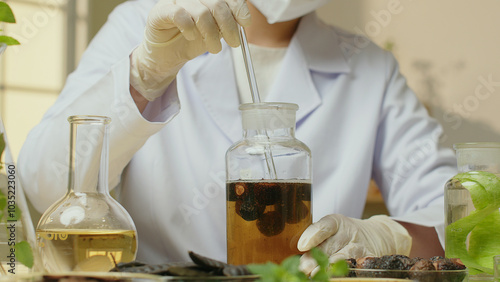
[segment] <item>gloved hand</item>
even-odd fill
[[[181,67],[188,61],[206,52],[217,53],[221,50],[221,36],[232,47],[239,47],[239,34],[238,23],[243,26],[247,26],[250,22],[250,13],[244,0],[160,0],[153,8],[148,16],[144,37],[142,44],[134,50],[131,57],[130,84],[148,100],[152,101],[162,95],[168,86],[174,79]]]
[[[404,227],[395,221],[384,215],[377,215],[365,220],[351,218],[338,214],[332,214],[324,217],[317,222],[309,226],[302,234],[298,242],[298,248],[301,252],[308,251],[316,246],[328,255],[330,264],[342,259],[370,256],[379,256],[395,254],[409,255],[412,242],[412,238]],[[300,260],[300,269],[307,274],[315,274],[317,265],[315,260],[311,257],[310,253],[305,253]]]

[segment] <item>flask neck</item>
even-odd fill
[[[108,183],[108,129],[111,118],[95,116],[73,116],[68,119],[70,123],[70,150],[68,187],[70,192],[81,193],[98,193],[109,194]]]

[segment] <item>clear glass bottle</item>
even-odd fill
[[[295,138],[295,114],[298,108],[296,104],[282,103],[254,103],[241,105],[243,129],[243,138],[231,146],[226,153],[226,169],[227,183],[226,187],[227,229],[227,246],[228,264],[264,263],[270,261],[278,263],[288,256],[299,253],[297,243],[302,233],[312,222],[311,188],[312,174],[312,163],[310,150],[304,143]]]
[[[72,116],[68,118],[71,126],[70,133],[70,153],[68,191],[66,195],[47,209],[41,218],[36,229],[37,241],[38,248],[45,270],[49,272],[84,271],[109,271],[116,263],[133,261],[136,257],[137,245],[137,234],[135,225],[127,211],[114,199],[110,196],[108,186],[108,134],[110,118],[98,116]]]
[[[459,257],[469,269],[471,275],[470,280],[480,281],[492,279],[493,263],[493,256],[500,252],[500,245],[497,238],[500,238],[500,230],[494,227],[500,225],[500,215],[498,207],[492,203],[498,200],[496,195],[500,195],[500,177],[500,143],[490,142],[483,142],[479,143],[463,143],[455,144],[457,163],[459,173],[448,181],[445,186],[445,252],[447,257]],[[471,196],[471,189],[475,197]]]

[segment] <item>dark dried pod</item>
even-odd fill
[[[126,265],[121,265],[109,271],[114,272],[122,272],[139,273],[150,274],[161,275],[165,275],[169,274],[171,267],[191,267],[196,265],[190,262],[178,262],[176,263],[169,263],[152,265],[148,264],[136,263],[130,263]]]
[[[245,265],[229,265],[225,267],[224,266],[222,273],[225,276],[235,276],[252,275],[252,274]]]
[[[195,266],[182,267],[184,266],[172,266],[168,268],[168,273],[166,274],[173,276],[177,276],[198,277],[206,277],[208,274],[208,272],[198,266],[194,265]]]
[[[147,265],[145,263],[137,261],[133,261],[131,262],[123,262],[116,264],[114,268],[109,271],[112,272],[121,272],[122,269],[131,268]]]
[[[206,257],[191,251],[188,251],[188,254],[192,261],[198,266],[202,268],[207,270],[222,269],[227,266],[229,265],[225,263],[217,260]]]

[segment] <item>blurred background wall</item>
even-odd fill
[[[494,14],[500,10],[500,1],[492,0],[472,1],[468,0],[333,0],[317,13],[325,22],[337,25],[349,31],[365,35],[382,47],[391,50],[400,63],[402,73],[407,77],[408,83],[416,92],[431,114],[443,124],[445,133],[441,141],[446,147],[458,142],[481,141],[500,141],[500,113],[496,107],[500,105],[500,75],[499,54],[500,38],[498,34],[500,18]],[[37,124],[50,105],[54,102],[63,86],[66,76],[74,70],[85,47],[105,21],[108,14],[121,0],[8,0],[16,16],[17,24],[3,24],[4,33],[18,39],[23,45],[10,47],[0,58],[0,112],[5,124],[14,157],[16,157],[30,129]],[[368,213],[381,212],[383,206],[375,190],[367,209]]]
[[[499,30],[500,20],[496,13],[500,8],[500,1],[494,0],[473,1],[463,0],[334,0],[324,9],[319,9],[319,14],[325,21],[339,26],[350,31],[364,34],[381,46],[391,49],[400,63],[402,73],[407,77],[409,86],[415,90],[419,98],[427,107],[430,113],[443,124],[445,132],[441,142],[448,147],[457,142],[486,141],[500,141],[500,112],[498,108],[500,104],[500,53],[498,49],[500,42]]]
[[[16,159],[28,133],[41,119],[46,110],[54,103],[64,84],[67,75],[75,69],[81,56],[87,45],[105,21],[110,11],[124,0],[8,0],[7,2],[11,7],[16,17],[16,24],[3,24],[0,28],[4,30],[4,34],[11,36],[20,41],[21,46],[10,46],[0,58],[0,113],[4,121],[12,152]]]

